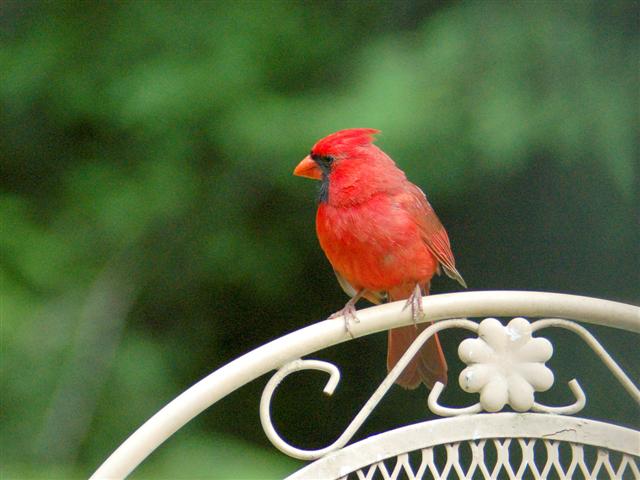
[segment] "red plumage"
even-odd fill
[[[331,134],[316,143],[307,157],[296,168],[293,174],[321,180],[320,199],[316,220],[316,230],[320,244],[334,270],[343,289],[353,298],[357,293],[375,303],[380,303],[385,297],[390,300],[409,299],[418,284],[423,294],[428,294],[431,277],[442,268],[446,274],[466,286],[456,268],[447,233],[422,191],[408,180],[405,175],[385,153],[373,144],[375,129],[348,129]],[[447,382],[447,366],[438,338],[434,335],[398,378],[397,383],[406,388],[416,388],[422,380],[430,389],[436,381]],[[387,365],[390,370],[425,326],[419,325],[394,329],[389,332]]]

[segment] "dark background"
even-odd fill
[[[377,142],[426,192],[448,230],[459,267],[471,290],[520,289],[571,293],[640,303],[638,184],[638,87],[639,3],[634,1],[588,2],[294,1],[110,1],[46,2],[9,0],[0,3],[0,270],[2,301],[2,478],[85,478],[139,425],[180,392],[219,366],[270,340],[326,317],[347,301],[314,237],[315,184],[290,174],[317,139],[344,127],[374,127],[384,131]],[[163,445],[132,478],[278,478],[298,466],[269,445],[258,423],[258,401],[266,379],[258,380],[220,402]],[[274,400],[275,421],[285,436],[302,447],[324,447],[340,433],[385,375],[385,335],[378,334],[313,355],[339,364],[344,378],[333,398],[322,397],[323,374],[305,373],[289,377]],[[558,405],[572,400],[565,382],[578,377],[590,400],[584,415],[638,425],[638,409],[591,352],[570,334],[551,332],[544,335],[563,343],[552,360],[557,385],[540,399]],[[359,433],[359,437],[428,417],[425,389],[408,393],[395,387]],[[637,339],[621,332],[592,328],[615,358],[638,378]],[[442,336],[455,379],[461,366],[454,353],[462,332]],[[442,401],[462,406],[476,400],[459,392],[453,381]],[[451,280],[435,280],[433,294],[459,290]]]

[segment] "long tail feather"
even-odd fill
[[[447,366],[437,333],[427,341],[410,362],[395,382],[406,389],[415,389],[423,382],[430,390],[437,381],[447,384]],[[428,325],[421,324],[417,326],[412,325],[395,329],[389,331],[388,338],[387,368],[389,372],[397,363],[402,356],[417,337]]]
[[[446,385],[448,368],[437,333],[427,341],[403,371],[396,381],[402,387],[408,389],[415,389],[423,382],[430,390],[438,380]],[[390,330],[388,336],[387,369],[391,370],[421,332],[430,325],[424,324],[411,325]],[[393,292],[392,298],[397,299],[398,292]],[[424,291],[429,287],[423,288]]]

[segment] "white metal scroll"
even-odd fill
[[[439,381],[429,395],[428,404],[431,411],[440,416],[468,415],[483,411],[496,412],[502,410],[506,404],[520,412],[532,411],[559,414],[575,414],[583,408],[586,402],[586,397],[577,380],[571,380],[568,385],[576,400],[573,404],[559,407],[544,405],[533,400],[535,391],[547,391],[553,384],[553,373],[543,363],[552,357],[553,347],[549,341],[541,337],[532,337],[532,332],[551,327],[565,328],[578,334],[594,351],[633,398],[640,405],[640,391],[618,365],[590,333],[575,322],[557,319],[544,319],[531,324],[523,317],[515,317],[506,327],[494,318],[488,318],[479,323],[459,319],[439,321],[422,332],[372,395],[338,439],[324,448],[315,450],[305,450],[292,446],[279,436],[271,421],[270,402],[276,388],[285,377],[291,373],[303,370],[321,370],[331,374],[324,393],[333,394],[340,377],[337,367],[329,363],[315,360],[296,360],[285,365],[272,378],[264,389],[260,407],[261,421],[266,434],[274,446],[286,454],[299,459],[308,460],[317,459],[346,445],[393,384],[404,368],[426,341],[437,332],[452,328],[461,328],[478,333],[478,338],[464,340],[459,347],[460,358],[470,366],[462,371],[459,377],[460,387],[467,392],[480,393],[480,401],[472,406],[456,408],[444,407],[437,402],[444,387]]]

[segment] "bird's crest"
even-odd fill
[[[332,156],[349,152],[352,148],[373,143],[375,139],[373,136],[381,132],[379,130],[368,128],[356,128],[352,129],[347,129],[338,131],[318,141],[311,150],[312,154],[317,155],[321,157],[326,156]]]

